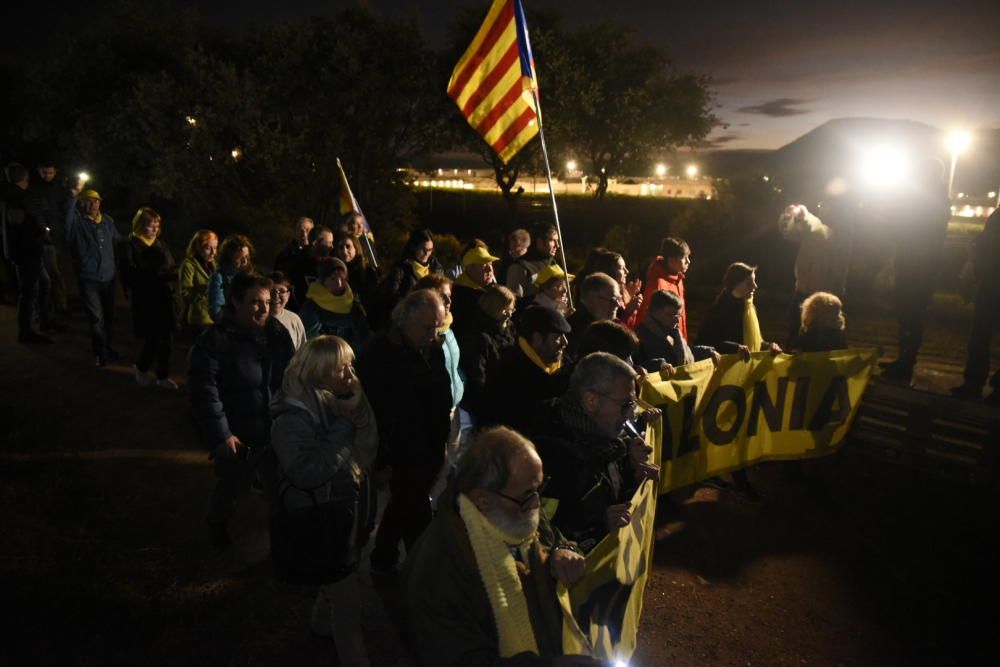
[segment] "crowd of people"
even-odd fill
[[[270,274],[257,271],[252,239],[200,229],[191,238],[180,266],[160,238],[163,220],[154,209],[139,208],[125,237],[102,209],[102,195],[79,184],[57,193],[43,166],[36,191],[25,170],[12,172],[23,199],[5,195],[9,235],[18,281],[19,342],[48,344],[60,310],[50,297],[61,279],[46,258],[50,229],[73,259],[97,367],[120,357],[112,346],[115,285],[121,281],[141,347],[133,369],[138,385],[178,389],[169,375],[173,339],[180,329],[192,335],[185,382],[199,439],[212,458],[218,480],[208,501],[207,523],[212,544],[222,551],[231,548],[230,520],[236,504],[257,486],[269,499],[272,560],[278,580],[320,588],[310,621],[313,632],[334,637],[342,664],[368,664],[361,632],[357,573],[363,547],[374,534],[369,566],[375,575],[398,579],[406,595],[412,641],[422,664],[591,664],[588,658],[562,656],[554,583],[574,584],[584,575],[583,558],[604,536],[630,523],[629,502],[638,487],[660,473],[641,435],[656,411],[637,412],[637,389],[647,372],[669,376],[685,364],[722,355],[842,349],[847,346],[843,305],[834,290],[803,293],[796,335],[783,346],[763,334],[754,303],[757,267],[739,261],[729,266],[697,335],[689,339],[684,288],[692,250],[682,238],[666,237],[655,260],[637,277],[621,253],[595,248],[575,276],[558,263],[560,235],[549,223],[511,232],[496,255],[482,239],[468,242],[456,266],[444,267],[435,257],[435,235],[429,230],[412,231],[399,259],[377,272],[375,242],[360,214],[352,213],[333,229],[299,217]],[[752,500],[760,497],[744,474],[737,473],[732,491]],[[805,207],[792,207],[781,224],[808,228]],[[388,490],[389,500],[376,527],[378,490]]]

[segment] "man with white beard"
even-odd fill
[[[482,431],[460,461],[455,477],[439,502],[438,513],[416,545],[404,568],[406,599],[413,638],[422,665],[599,665],[604,663],[588,657],[562,655],[562,614],[554,592],[557,581],[571,586],[584,575],[584,560],[575,547],[551,528],[540,512],[540,497],[545,485],[541,461],[532,443],[512,429],[499,427]]]

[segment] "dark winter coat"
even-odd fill
[[[671,329],[665,330],[651,318],[647,318],[636,330],[636,334],[639,339],[639,346],[634,356],[634,362],[651,372],[658,372],[664,362],[676,367],[711,357],[712,348],[705,346],[689,347],[678,326]]]
[[[247,446],[263,446],[270,442],[269,404],[273,395],[280,388],[285,370],[294,353],[293,343],[285,327],[271,317],[261,331],[248,331],[238,327],[233,320],[231,308],[226,306],[221,321],[208,327],[199,337],[190,351],[187,380],[190,403],[202,443],[209,450],[221,446],[228,437],[235,435]]]
[[[499,363],[501,353],[516,343],[509,326],[503,330],[499,323],[481,310],[477,308],[473,322],[460,326],[456,320],[455,334],[460,350],[459,363],[465,377],[464,392],[461,406],[475,418],[483,412],[488,369]]]
[[[408,259],[401,259],[393,265],[379,287],[381,309],[385,318],[383,321],[388,321],[388,316],[396,304],[411,291],[418,278]],[[437,258],[432,256],[429,262],[429,273],[444,274],[443,268]]]
[[[840,329],[824,328],[818,328],[807,331],[800,331],[793,343],[793,349],[800,352],[818,352],[847,349],[848,345],[845,331]]]
[[[560,373],[549,375],[526,356],[517,343],[502,351],[499,360],[487,369],[487,379],[478,426],[506,425],[524,434],[533,422],[535,413],[542,402],[561,395],[566,391],[567,377]]]
[[[388,465],[410,467],[432,467],[443,462],[445,444],[449,434],[452,405],[451,384],[441,344],[433,345],[424,354],[403,341],[399,331],[391,329],[370,337],[358,358],[357,366],[359,378],[375,414],[379,433],[379,448],[375,469],[381,469]]]
[[[628,502],[636,490],[635,473],[624,441],[601,434],[591,420],[568,397],[547,402],[537,414],[528,436],[536,446],[545,472],[550,478],[544,497],[559,500],[554,516],[549,516],[553,524],[567,539],[575,541],[586,554],[607,534],[606,508],[611,505]]]
[[[571,328],[570,332],[567,336],[568,345],[564,353],[568,359],[575,361],[582,337],[584,332],[590,324],[596,321],[587,308],[580,302],[577,309],[567,320]]]
[[[701,346],[711,346],[723,354],[735,353],[743,342],[743,321],[745,304],[744,300],[735,298],[728,292],[722,292],[713,304],[700,329],[696,343]]]
[[[4,206],[4,249],[6,258],[16,263],[25,263],[36,261],[41,257],[46,238],[44,221],[31,206],[29,192],[11,183],[3,183],[1,196]]]
[[[149,247],[139,239],[133,237],[120,242],[118,250],[119,275],[131,308],[134,334],[140,338],[155,334],[172,331],[176,328],[177,306],[175,295],[178,278],[178,271],[172,255],[167,247],[158,239]]]
[[[356,299],[349,313],[339,313],[324,309],[312,299],[306,299],[299,308],[298,314],[302,321],[308,340],[321,335],[335,335],[346,341],[351,347],[357,356],[371,333],[365,310]]]
[[[555,593],[555,582],[547,565],[549,553],[555,548],[574,548],[542,518],[537,537],[529,550],[530,557],[524,569],[518,568],[530,619],[540,654],[523,653],[506,659],[499,657],[499,641],[493,614],[464,522],[459,512],[455,493],[450,487],[440,498],[437,515],[424,532],[404,565],[403,578],[408,619],[421,665],[448,667],[548,667],[562,651],[562,617]]]

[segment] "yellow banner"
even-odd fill
[[[652,563],[655,511],[658,494],[655,482],[650,480],[643,483],[634,495],[630,505],[631,519],[628,525],[608,535],[586,556],[586,576],[568,591],[561,583],[558,587],[558,597],[564,613],[563,634],[563,652],[572,655],[588,655],[614,663],[627,663],[635,650],[645,586]],[[652,458],[658,458],[658,447],[651,430],[647,434],[647,442],[654,447]]]
[[[724,356],[717,369],[708,360],[680,368],[672,378],[665,381],[653,376],[642,387],[642,399],[664,410],[663,421],[653,427],[662,444],[660,485],[662,493],[762,461],[819,457],[834,451],[849,429],[876,362],[876,350],[845,350],[832,352],[786,355],[754,354],[748,363],[733,355]]]
[[[833,352],[786,355],[754,354],[747,363],[734,355],[724,356],[717,369],[710,360],[682,367],[668,381],[651,375],[642,386],[641,401],[662,410],[664,415],[647,429],[647,441],[653,448],[652,458],[661,463],[659,494],[764,460],[782,460],[817,457],[834,452],[849,430],[878,357],[874,350],[846,350]],[[563,649],[566,654],[585,655],[627,664],[635,650],[644,589],[652,563],[657,490],[653,482],[645,482],[632,499],[630,524],[608,535],[586,556],[586,577],[570,589],[559,586],[558,594],[564,613]]]

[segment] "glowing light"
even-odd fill
[[[566,164],[566,169],[571,172],[576,171],[577,167],[577,164],[575,160],[569,160]]]
[[[769,180],[770,180],[768,175],[764,175],[761,179],[765,182],[769,182]]]
[[[691,164],[686,167],[685,173],[689,178],[693,178],[697,176],[699,172],[698,166],[694,164]]]
[[[907,154],[899,147],[888,145],[880,145],[869,149],[862,157],[860,173],[865,182],[870,185],[888,187],[896,187],[902,184],[908,177],[910,164]]]
[[[655,166],[655,173],[657,177],[662,178],[666,175],[667,169],[667,165],[660,163]]]
[[[239,146],[232,148],[231,155],[234,160],[240,160],[243,155],[243,151]]]
[[[966,151],[970,145],[972,140],[971,134],[966,131],[953,131],[949,136],[948,141],[951,152],[954,156],[960,154]]]
[[[988,197],[992,199],[996,197],[997,196],[997,192],[995,191],[991,191],[988,193]]]
[[[191,127],[197,126],[198,122],[197,118],[193,117],[195,116],[188,115],[186,117],[185,115],[185,120]]]
[[[82,185],[91,179],[87,172],[81,172],[78,174],[78,178],[81,185]]]

